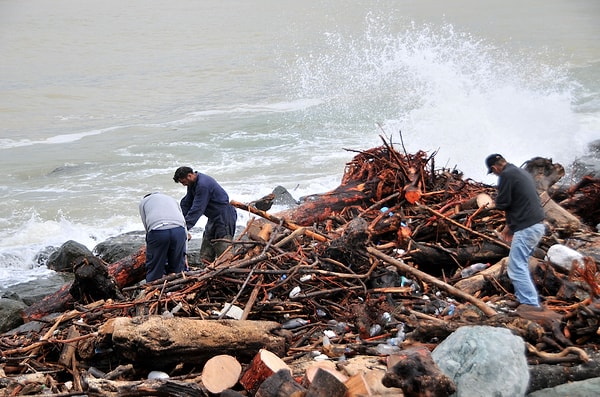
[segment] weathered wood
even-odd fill
[[[77,342],[71,342],[64,345],[59,358],[58,362],[62,365],[67,368],[71,368],[73,363],[73,359],[75,358],[75,354],[77,345]],[[69,331],[67,335],[68,339],[73,339],[81,336],[73,324],[69,329]]]
[[[272,222],[277,224],[281,224],[285,227],[291,230],[296,230],[300,228],[300,225],[289,220],[295,218],[287,217],[278,217],[267,213],[267,212],[259,210],[257,208],[232,200],[230,203],[237,208],[242,209],[254,214],[259,215],[264,218]],[[304,232],[306,235],[318,241],[324,242],[328,240],[327,237],[314,232],[307,229]]]
[[[435,363],[432,358],[429,350],[423,347],[416,347],[407,349],[398,354],[393,366],[389,367],[382,381],[385,386],[390,387],[398,387],[402,389],[405,397],[446,397],[456,392],[456,386],[452,380],[446,375],[441,370]]]
[[[349,378],[345,383],[348,390],[346,395],[349,397],[366,397],[373,396],[369,385],[363,373],[357,373]]]
[[[344,397],[348,390],[345,384],[334,374],[322,368],[319,368],[316,373],[310,385],[306,394],[306,397]]]
[[[152,363],[154,367],[158,365],[165,367],[180,363],[204,364],[209,358],[219,354],[230,354],[243,358],[252,358],[261,348],[266,347],[279,354],[285,354],[285,339],[272,333],[280,327],[280,323],[265,321],[214,320],[198,320],[186,318],[168,318],[161,316],[127,318],[121,317],[114,320],[112,326],[102,332],[112,332],[112,342],[115,350],[124,357],[143,365]]]
[[[218,355],[209,359],[204,365],[202,373],[202,383],[210,393],[220,393],[226,389],[233,387],[238,382],[242,369],[240,364],[235,357],[228,355]]]
[[[413,241],[411,247],[413,248],[405,255],[414,262],[418,263],[421,268],[435,270],[445,266],[456,266],[456,263],[475,263],[479,262],[488,263],[492,263],[498,261],[509,254],[509,249],[490,242],[484,242],[480,244],[464,245],[447,248]]]
[[[288,365],[275,354],[267,349],[260,349],[256,355],[253,358],[251,363],[242,376],[239,383],[248,391],[252,393],[256,391],[265,380],[281,370],[291,371]]]
[[[543,192],[540,196],[541,201],[545,214],[545,220],[551,224],[555,228],[561,229],[570,234],[581,228],[581,223],[578,218],[557,204],[554,200],[550,198],[546,192]]]
[[[339,371],[335,370],[335,366],[330,366],[321,364],[317,362],[306,369],[304,378],[303,383],[306,386],[310,386],[319,370],[323,370],[329,372],[339,380],[340,382],[345,383],[348,381],[348,377]],[[323,362],[328,363],[328,360]]]
[[[287,219],[293,219],[296,224],[302,226],[309,226],[315,223],[322,222],[333,215],[342,211],[346,208],[355,206],[362,207],[368,207],[374,196],[374,193],[366,183],[351,183],[347,185],[342,185],[330,192],[308,196],[304,197],[304,201],[297,207],[278,213],[279,216],[283,216]]]
[[[117,286],[115,279],[109,273],[106,264],[98,258],[93,256],[79,258],[74,265],[74,269],[75,279],[70,289],[71,296],[78,302],[87,303],[104,299],[105,300],[111,299],[122,300],[123,297]]]
[[[475,209],[487,207],[491,207],[493,204],[493,200],[488,194],[484,193],[480,193],[470,199],[461,202],[459,206],[462,211],[471,209]]]
[[[201,386],[194,382],[174,380],[153,380],[131,381],[116,381],[104,379],[97,379],[93,377],[87,377],[83,383],[85,387],[84,391],[91,395],[97,395],[107,397],[136,397],[159,396],[174,396],[189,397],[208,396]]]
[[[134,254],[124,258],[108,266],[108,273],[116,282],[118,287],[122,288],[142,280],[145,276],[145,245]],[[39,319],[51,313],[60,312],[72,308],[75,301],[70,292],[73,283],[69,282],[64,285],[57,291],[53,294],[47,296],[42,300],[31,305],[23,311],[23,317],[25,321]]]
[[[290,371],[286,369],[280,369],[262,382],[254,395],[257,397],[304,397],[306,393],[306,389],[295,381],[292,376]]]

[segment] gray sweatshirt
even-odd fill
[[[157,192],[144,196],[139,205],[139,212],[146,231],[168,229],[180,226],[186,228],[186,223],[179,204],[175,199],[167,195]]]

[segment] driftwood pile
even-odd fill
[[[147,395],[303,395],[316,396],[373,395],[371,382],[362,376],[346,378],[331,370],[308,370],[294,364],[320,356],[331,360],[365,355],[378,357],[380,365],[391,352],[427,367],[427,352],[460,326],[484,324],[508,328],[527,341],[530,362],[561,364],[568,373],[569,366],[589,360],[588,352],[596,350],[600,341],[600,307],[597,263],[591,256],[573,264],[570,271],[558,269],[543,258],[550,245],[578,241],[578,248],[599,248],[590,227],[598,223],[600,181],[588,178],[567,190],[552,187],[565,172],[549,160],[537,158],[527,164],[543,194],[549,228],[531,265],[537,286],[554,316],[528,320],[514,315],[514,298],[506,273],[507,244],[497,236],[505,221],[503,212],[491,208],[495,188],[467,179],[457,170],[436,169],[433,155],[400,153],[383,139],[383,145],[357,154],[346,168],[340,186],[329,193],[305,197],[299,206],[272,215],[267,212],[273,196],[248,204],[232,202],[236,207],[256,215],[226,253],[211,264],[192,264],[192,270],[144,284],[144,251],[109,265],[94,257],[82,257],[75,265],[76,281],[25,310],[26,325],[0,336],[1,362],[0,396],[33,394],[142,396]],[[453,391],[451,383],[430,364],[429,389],[442,385],[447,395]],[[459,271],[481,261],[491,266],[470,277],[462,278]],[[424,395],[417,391],[404,389],[405,395]],[[385,386],[403,386],[393,381]]]

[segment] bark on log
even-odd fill
[[[91,377],[87,377],[84,381],[84,391],[91,395],[96,395],[108,397],[136,397],[159,396],[174,396],[189,397],[208,396],[201,386],[193,382],[186,381],[166,380],[121,381],[114,381],[103,379],[98,379]]]
[[[545,212],[545,219],[555,228],[564,230],[567,234],[571,234],[580,229],[582,225],[578,218],[563,208],[550,198],[546,192],[543,192],[540,196],[541,202]]]
[[[108,266],[108,273],[116,282],[118,287],[121,288],[131,285],[142,280],[145,276],[145,246],[142,246],[138,252],[122,259]],[[24,321],[28,321],[41,318],[51,313],[58,312],[62,312],[73,307],[74,300],[69,291],[73,283],[71,282],[66,284],[53,294],[47,296],[42,300],[33,304],[24,310],[23,315]]]
[[[305,226],[309,226],[315,223],[321,222],[332,216],[334,213],[338,213],[348,207],[358,206],[364,208],[368,207],[373,201],[374,195],[372,191],[366,183],[354,183],[340,186],[328,193],[313,195],[305,197],[304,200],[298,207],[288,210],[282,212],[276,215],[289,219],[293,219],[298,225]]]
[[[313,380],[310,385],[306,394],[306,397],[344,397],[348,390],[344,383],[339,380],[334,374],[324,369],[319,368],[316,373]]]
[[[575,381],[579,381],[598,377],[600,373],[600,352],[592,352],[590,354],[591,359],[589,362],[577,365],[565,365],[547,364],[533,365],[529,366],[530,380],[527,392],[528,394],[541,389],[550,388],[563,384]]]
[[[281,369],[269,377],[264,381],[262,383],[254,395],[257,397],[305,397],[306,389],[294,380],[289,370]]]
[[[151,363],[153,367],[160,366],[166,367],[180,363],[204,364],[209,358],[219,354],[231,354],[242,359],[251,359],[261,348],[265,347],[281,355],[285,354],[285,339],[274,334],[273,331],[280,328],[280,323],[265,321],[216,320],[197,320],[186,318],[167,318],[160,316],[149,316],[151,317],[117,318],[113,321],[112,331],[109,327],[105,332],[112,332],[112,340],[115,351],[119,352],[125,357],[142,365]]]
[[[202,383],[210,393],[220,393],[225,390],[234,386],[238,381],[242,370],[241,365],[233,356],[227,355],[219,355],[209,359],[204,366],[202,373]]]
[[[252,393],[256,392],[263,382],[274,374],[282,370],[286,370],[291,373],[291,371],[287,364],[276,355],[267,349],[260,349],[256,355],[253,358],[251,363],[242,376],[239,383],[248,391]]]

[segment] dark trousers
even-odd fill
[[[146,281],[150,282],[161,278],[165,275],[171,273],[178,273],[183,271],[185,267],[185,261],[187,234],[183,226],[164,230],[153,230],[147,233],[146,238],[146,261],[145,265],[146,271]]]

